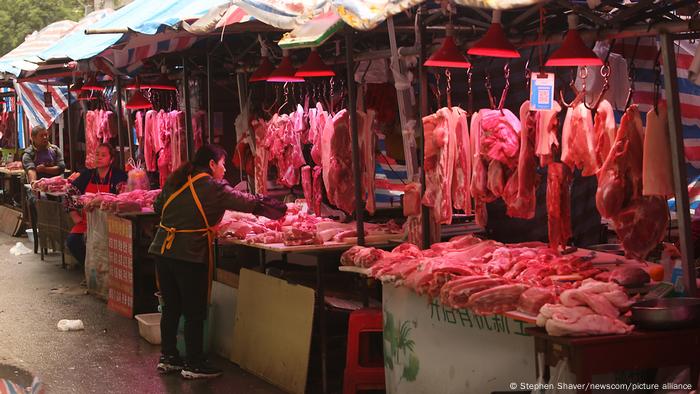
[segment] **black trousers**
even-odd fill
[[[161,319],[161,351],[163,355],[172,356],[178,356],[177,343],[177,332],[180,316],[183,315],[185,320],[184,331],[186,354],[185,360],[189,363],[198,363],[204,360],[203,345],[204,324],[207,314],[208,268],[206,263],[196,263],[156,256],[156,266],[160,287],[160,291],[164,302]]]
[[[71,254],[78,260],[81,265],[85,266],[86,250],[85,238],[84,234],[70,233],[66,239],[66,245]]]

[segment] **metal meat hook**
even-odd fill
[[[505,85],[503,90],[501,96],[499,103],[498,108],[501,112],[502,115],[503,113],[503,108],[506,98],[508,94],[510,84],[509,81],[510,72],[509,63],[505,63],[507,64],[504,67],[504,73]]]
[[[600,93],[591,106],[587,105],[585,78],[584,76],[583,80],[583,103],[586,108],[592,111],[596,110],[602,99],[609,88],[610,65],[606,62],[601,68],[600,73],[604,80],[603,86]]]
[[[569,87],[574,93],[574,97],[575,97],[572,101],[567,103],[564,97],[563,89],[559,89],[560,103],[562,107],[570,108],[574,106],[581,92],[578,91],[575,86],[575,82],[573,73],[572,71],[571,78],[569,83]],[[581,75],[583,79],[584,83],[583,88],[584,86],[584,94],[585,92],[585,78],[587,75],[587,69],[584,67],[581,72]]]

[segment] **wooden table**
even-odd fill
[[[592,383],[593,375],[610,373],[627,370],[636,370],[675,366],[691,366],[691,385],[696,386],[700,369],[700,328],[662,331],[649,331],[635,330],[627,335],[616,335],[577,337],[559,337],[549,336],[543,328],[527,328],[526,332],[534,337],[536,355],[542,352],[545,356],[545,381],[549,381],[549,368],[554,366],[564,358],[568,359],[570,370],[576,377],[576,383],[583,385],[579,393],[591,393],[591,389],[585,385]],[[540,376],[539,370],[536,376]]]

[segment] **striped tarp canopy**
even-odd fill
[[[182,25],[183,29],[193,34],[207,34],[219,28],[224,28],[230,25],[256,20],[239,6],[225,4],[218,7],[212,8],[208,13],[192,23],[183,21]]]
[[[202,17],[211,9],[229,3],[229,0],[135,0],[89,27],[96,30],[103,29],[127,29],[131,32],[149,35],[153,35],[163,31],[168,27],[172,28],[187,20],[192,20]],[[125,37],[125,33],[87,35],[84,30],[80,30],[67,35],[38,55],[40,58],[46,61],[53,59],[63,59],[80,60],[91,59],[119,42]]]
[[[4,72],[19,76],[22,70],[34,70],[38,67],[35,63],[41,60],[36,56],[44,50],[54,44],[66,35],[84,28],[95,23],[113,12],[111,9],[103,9],[91,13],[78,22],[67,20],[55,22],[47,26],[41,30],[28,35],[24,42],[17,47],[0,58],[0,72]]]
[[[350,0],[233,0],[233,5],[241,8],[256,19],[264,23],[281,29],[290,30],[305,24],[319,14],[331,11],[335,12],[347,24],[356,29],[363,30],[371,30],[388,18],[426,1],[424,0],[368,0],[364,1]],[[472,7],[495,9],[508,9],[527,6],[542,2],[542,0],[454,0],[457,5]]]

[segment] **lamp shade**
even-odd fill
[[[148,82],[141,82],[141,88],[145,88],[158,90],[175,91],[177,90],[177,86],[173,82],[168,79],[166,75],[160,74],[155,80]]]
[[[77,100],[80,101],[88,101],[97,100],[97,97],[95,96],[90,92],[86,91],[82,91],[82,92],[78,94]]]
[[[266,81],[267,77],[274,71],[274,66],[267,57],[263,57],[259,67],[251,76],[249,79],[249,82],[253,82]]]
[[[82,91],[83,84],[83,80],[82,79],[78,79],[78,80],[69,86],[69,91],[72,92],[78,92]]]
[[[485,35],[466,52],[471,55],[504,58],[519,58],[520,54],[515,48],[507,39],[503,30],[501,23],[492,23]]]
[[[428,60],[425,61],[424,66],[433,67],[466,68],[470,68],[471,64],[460,51],[456,45],[452,36],[446,36],[440,48],[430,56]]]
[[[125,106],[128,109],[133,110],[144,109],[148,109],[152,108],[152,104],[148,100],[141,92],[140,90],[136,90]]]
[[[288,55],[284,55],[280,63],[274,71],[267,77],[266,81],[271,82],[304,82],[304,78],[299,77],[295,76],[296,71],[291,63],[291,59]]]
[[[127,84],[125,87],[126,90],[132,90],[149,89],[171,91],[177,91],[177,86],[164,75],[162,73],[158,78],[150,82],[146,81],[141,82],[137,81]]]
[[[314,49],[312,49],[304,65],[298,69],[295,74],[296,77],[331,77],[336,75],[334,71],[324,63],[317,51]]]
[[[105,87],[99,84],[97,81],[95,76],[91,76],[87,81],[83,83],[82,90],[95,91],[104,91]]]
[[[569,29],[565,38],[561,45],[549,58],[545,63],[545,66],[603,66],[602,60],[588,47],[585,44],[577,31],[573,29]]]

